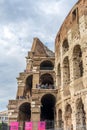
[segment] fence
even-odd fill
[[[59,128],[58,126],[58,122],[50,121],[46,121],[46,126],[44,130],[63,130],[65,129],[63,128]],[[67,127],[65,130],[87,130],[86,127],[87,126],[79,126],[81,125],[77,126],[76,128],[72,127],[74,128],[70,127]],[[6,125],[8,124],[2,123],[0,127],[0,130],[10,130],[10,126]],[[24,122],[20,122],[19,125],[18,130],[25,130],[25,123]],[[38,130],[38,122],[33,122],[33,129],[32,130]],[[36,129],[34,129],[34,128],[35,128]],[[16,130],[16,129],[15,128],[15,130]],[[29,130],[30,130],[30,129],[29,128]],[[40,130],[40,129],[39,128],[39,130]]]

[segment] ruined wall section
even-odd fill
[[[74,39],[73,34],[74,33],[78,33],[76,32],[80,33],[79,30],[80,30],[78,24],[79,26],[79,24],[81,20],[79,19],[84,19],[85,20],[84,23],[86,25],[82,25],[86,27],[87,26],[87,22],[86,18],[87,20],[86,14],[87,16],[87,6],[86,8],[87,4],[87,1],[85,0],[79,0],[78,2],[72,9],[64,21],[59,31],[58,32],[58,33],[55,40],[55,50],[56,48],[55,52],[56,50],[58,54],[59,53],[58,48],[60,48],[60,44],[61,45],[63,40],[66,38],[68,38],[69,41],[71,41],[71,39]],[[77,18],[73,19],[73,13],[75,13],[76,17]],[[83,26],[82,28],[84,28]]]
[[[31,79],[32,80],[31,83],[28,83],[28,87],[30,84],[30,88],[32,85],[32,89],[36,89],[36,84],[39,84],[40,83],[40,79],[41,75],[47,73],[51,74],[55,81],[55,74],[54,69],[52,70],[40,70],[40,64],[45,61],[50,61],[53,65],[54,67],[55,60],[54,53],[45,46],[38,38],[34,38],[33,40],[33,44],[31,50],[32,51],[29,51],[27,56],[26,59],[26,67],[24,71],[25,72],[20,73],[18,78],[17,79],[18,87],[17,94],[16,98],[20,98],[18,97],[22,98],[25,95],[26,91],[28,92],[28,89],[27,91],[26,88],[26,81],[28,77],[32,77],[28,79]]]
[[[80,102],[84,105],[83,115],[81,116],[83,116],[86,123],[87,124],[87,115],[85,115],[86,117],[84,117],[84,109],[85,111],[86,113],[87,109],[86,105],[87,101],[87,58],[87,1],[85,0],[79,0],[76,4],[72,9],[66,18],[61,27],[56,37],[55,42],[55,61],[56,79],[56,84],[58,91],[57,95],[57,99],[56,110],[58,115],[58,112],[58,111],[62,110],[62,120],[64,127],[65,130],[66,130],[68,125],[70,125],[70,123],[68,122],[72,122],[70,128],[72,125],[74,130],[79,126],[79,122],[81,121],[76,121],[81,119],[80,117],[76,118],[77,112],[77,108],[76,110],[77,104],[78,106],[77,100],[81,100]],[[72,109],[72,114],[71,116],[68,112],[67,122],[66,119],[66,108],[67,104],[70,110]],[[58,121],[59,119],[57,114],[57,119]],[[81,126],[85,124],[80,124]]]
[[[77,3],[72,9],[69,14],[66,18],[59,31],[56,37],[55,42],[55,59],[56,71],[56,75],[59,75],[57,74],[58,70],[58,66],[59,62],[61,65],[61,69],[63,68],[62,64],[63,60],[66,56],[69,56],[69,60],[71,59],[72,61],[72,53],[74,52],[72,52],[75,45],[77,44],[81,45],[81,49],[84,50],[83,48],[86,48],[86,42],[87,26],[87,6],[86,8],[87,4],[87,1],[81,0],[79,0]],[[62,49],[63,43],[65,39],[67,39],[69,46],[69,51],[68,49],[67,53],[63,54],[63,50]],[[75,17],[73,21],[73,19],[74,15],[73,17],[74,14],[76,18]],[[72,70],[70,70],[72,74],[73,76],[73,74]],[[72,64],[70,68],[72,69]],[[72,77],[70,79],[72,82]],[[62,73],[61,72],[61,76],[62,78]],[[86,68],[87,67],[83,68],[86,69]],[[84,42],[84,46],[83,44]],[[62,80],[64,79],[60,79]]]

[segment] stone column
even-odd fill
[[[72,98],[72,127],[71,125],[72,129],[72,130],[76,130],[76,107],[75,100],[76,99]]]
[[[63,125],[63,129],[66,130],[66,126],[65,113],[64,107],[63,105],[62,114]]]
[[[69,88],[71,95],[72,98],[74,95],[74,80],[73,67],[73,56],[72,55],[74,54],[71,54],[70,58],[69,56],[69,60],[70,72],[70,86]]]
[[[87,44],[86,46],[87,43],[82,43],[85,44],[82,48],[82,56],[83,64],[84,72],[84,76],[86,76],[87,74]]]
[[[56,124],[57,129],[58,127],[58,120],[59,122],[58,115],[58,106],[56,106],[56,120],[55,118]]]
[[[63,64],[61,64],[61,87],[63,90]]]
[[[37,72],[33,74],[33,88],[36,88],[36,84],[39,84],[39,72]]]
[[[82,55],[83,67],[83,83],[85,88],[87,88],[87,44],[86,46],[87,43],[83,43],[84,46],[82,48]]]
[[[32,102],[31,109],[31,114],[32,112],[31,116],[31,120],[33,123],[33,130],[37,130],[38,128],[38,121],[40,121],[40,104],[36,104],[35,102]]]
[[[85,118],[86,124],[86,130],[87,128],[87,95],[85,95],[84,102],[84,109],[86,116],[86,120]]]
[[[62,114],[63,126],[64,130],[66,130],[66,126],[65,115],[65,105],[64,101],[63,90],[61,91],[62,103]]]

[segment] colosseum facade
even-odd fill
[[[87,123],[87,0],[79,0],[76,4],[72,9],[64,21],[56,37],[55,44],[55,64],[56,80],[56,84],[58,92],[57,94],[56,111],[57,115],[56,117],[59,122],[58,125],[60,127],[64,127],[64,130],[66,130],[69,128],[76,130],[76,129],[80,130],[86,129],[85,127]]]
[[[26,58],[26,68],[24,72],[20,73],[18,79],[17,77],[18,85],[17,94],[15,100],[9,100],[8,109],[9,113],[8,118],[9,116],[9,123],[13,121],[19,121],[21,126],[22,125],[27,121],[31,121],[35,122],[40,121],[45,121],[49,120],[53,122],[53,126],[51,122],[51,124],[50,129],[59,128],[59,130],[86,130],[87,124],[87,0],[79,0],[71,10],[70,12],[64,21],[56,37],[55,42],[55,54],[51,51],[45,46],[43,44],[38,38],[34,38],[33,44],[30,52],[28,52],[28,56]],[[34,130],[38,129],[34,125]],[[49,125],[48,123],[47,128],[47,130]]]

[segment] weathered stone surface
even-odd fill
[[[18,89],[17,93],[16,100],[9,101],[9,105],[8,106],[9,111],[13,115],[9,117],[9,121],[21,119],[19,117],[19,115],[23,113],[18,112],[25,106],[21,106],[25,103],[29,103],[28,104],[26,104],[31,106],[31,117],[29,117],[25,116],[30,120],[35,121],[37,121],[41,119],[41,114],[42,100],[45,94],[46,95],[51,95],[55,97],[56,99],[55,109],[56,109],[54,112],[55,118],[58,127],[64,127],[64,130],[70,129],[75,130],[77,126],[79,130],[79,125],[81,129],[81,127],[87,125],[87,71],[87,0],[79,0],[76,4],[72,9],[64,21],[56,37],[55,42],[55,56],[54,58],[54,53],[51,51],[45,46],[43,44],[38,38],[34,38],[33,44],[30,52],[28,52],[28,56],[26,58],[26,68],[24,72],[20,73],[19,77],[17,78],[18,82]],[[49,89],[43,89],[36,86],[42,83],[47,80],[46,79],[50,82],[54,85],[54,89],[52,85]],[[49,65],[50,62],[54,67],[54,61],[55,63],[55,67],[53,70]],[[50,67],[46,68],[47,66],[43,66],[44,61],[47,61],[47,65]],[[14,113],[16,113],[17,118],[14,119]],[[46,77],[42,76],[42,75],[46,74]],[[44,69],[42,68],[45,67]]]
[[[57,113],[57,119],[60,120],[61,124],[60,122],[59,127],[61,127],[63,121],[64,130],[73,127],[72,129],[76,130],[76,127],[78,127],[78,130],[80,129],[79,126],[81,127],[87,125],[87,112],[86,114],[87,108],[87,104],[86,106],[87,100],[87,94],[86,96],[87,90],[87,80],[86,82],[87,76],[87,32],[87,19],[86,11],[87,13],[87,1],[85,0],[79,0],[75,6],[72,9],[69,14],[64,21],[56,37],[55,44],[55,49],[56,47],[55,54],[55,59],[56,81],[56,87],[57,85],[59,96],[58,94],[59,99],[57,99],[57,105],[56,110],[58,113],[61,109],[62,113],[62,116]],[[65,39],[67,39],[67,43],[64,44]],[[65,61],[66,57],[68,59]],[[59,54],[60,51],[60,56]],[[61,94],[61,99],[60,97]],[[59,67],[60,65],[60,69]]]
[[[41,84],[43,82],[42,80],[44,80],[45,83],[47,79],[45,79],[49,77],[49,82],[47,81],[49,84],[49,86],[51,81],[53,85],[55,88],[55,79],[54,64],[55,60],[54,53],[45,46],[44,45],[38,38],[34,38],[33,44],[31,50],[26,58],[26,68],[24,72],[20,73],[18,79],[17,77],[18,84],[18,88],[16,98],[15,100],[10,100],[8,106],[9,112],[10,114],[9,118],[9,122],[13,120],[17,120],[21,121],[22,118],[24,120],[22,121],[27,121],[27,119],[29,119],[33,121],[39,121],[40,119],[41,100],[44,95],[49,94],[53,94],[56,98],[56,87],[55,89],[51,88],[44,88],[46,89],[37,88],[37,85]],[[30,104],[30,106],[31,116],[25,117],[20,109],[21,110],[25,111],[24,108],[25,107],[26,107],[26,110],[29,106],[27,105]],[[23,107],[23,103],[25,105],[26,103],[27,107],[25,106],[24,106]],[[42,75],[47,75],[46,78]],[[43,79],[40,77],[43,76]],[[53,81],[50,80],[54,79],[53,80]]]

